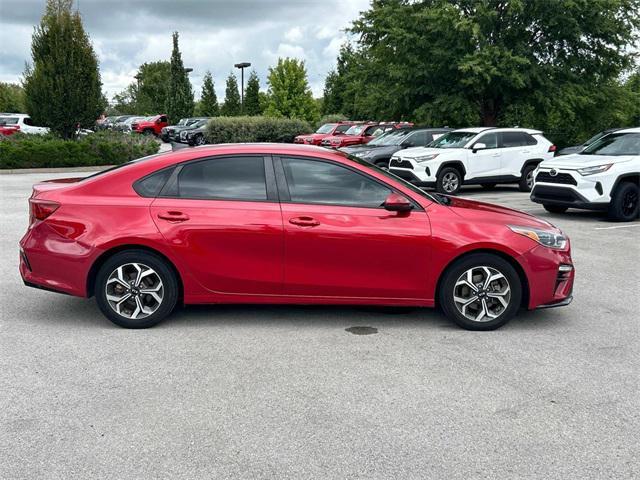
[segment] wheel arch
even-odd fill
[[[640,185],[640,172],[632,172],[623,174],[619,175],[610,191],[610,197],[620,184],[624,182],[629,182],[637,184],[635,185]]]
[[[536,166],[540,164],[540,163],[545,160],[541,158],[536,158],[532,159],[527,159],[521,168],[520,173],[522,174],[527,167],[532,166]]]
[[[489,248],[476,248],[478,249],[468,250],[460,254],[448,262],[446,266],[441,271],[437,281],[434,297],[434,303],[438,307],[440,292],[442,281],[446,273],[450,269],[459,261],[473,254],[491,254],[499,257],[508,262],[516,271],[521,282],[522,290],[521,307],[527,308],[529,304],[530,294],[530,286],[524,269],[520,263],[512,256],[500,250]]]
[[[458,169],[461,173],[463,177],[463,180],[466,175],[466,169],[462,161],[458,160],[452,160],[450,161],[446,161],[441,164],[438,168],[437,172],[436,173],[436,177],[438,177],[443,169],[448,167],[452,167]]]
[[[114,246],[106,250],[97,257],[91,266],[87,275],[86,286],[87,297],[92,297],[94,294],[96,277],[99,270],[106,261],[118,253],[129,250],[141,250],[155,255],[163,259],[172,270],[176,276],[179,288],[178,298],[181,302],[184,297],[184,283],[180,273],[173,261],[160,251],[147,245],[131,243]]]

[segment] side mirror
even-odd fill
[[[473,152],[474,153],[475,153],[479,150],[482,150],[487,148],[486,144],[479,142],[477,143],[475,143],[472,148]]]
[[[408,141],[406,142],[402,142],[400,146],[403,148],[411,148],[416,146],[412,143],[413,142]]]
[[[385,200],[383,204],[384,208],[389,211],[401,212],[410,211],[414,207],[408,199],[401,195],[396,193],[391,193]]]

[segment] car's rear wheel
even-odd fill
[[[568,207],[564,206],[548,204],[543,204],[543,208],[549,212],[555,214],[559,214],[563,213],[567,211]]]
[[[517,312],[520,307],[522,295],[522,287],[520,279],[513,266],[503,258],[491,254],[479,253],[467,256],[454,263],[445,273],[442,279],[439,291],[439,304],[448,318],[463,328],[470,330],[493,330],[507,323]]]
[[[608,215],[611,220],[618,221],[631,221],[638,218],[640,212],[639,191],[638,185],[630,182],[623,182],[617,186],[616,190],[613,192],[612,199],[608,208]]]
[[[529,165],[522,171],[522,175],[519,184],[519,190],[522,192],[529,192],[532,190],[534,183],[534,178],[533,174],[536,168],[536,165]]]
[[[451,167],[445,167],[438,174],[436,182],[436,189],[439,193],[450,194],[452,195],[458,192],[462,184],[462,175],[458,169]]]
[[[157,324],[172,312],[176,304],[178,296],[178,282],[173,271],[162,258],[152,253],[141,250],[128,250],[116,254],[107,260],[98,271],[95,284],[95,294],[98,305],[104,315],[114,323],[125,328],[147,328]]]

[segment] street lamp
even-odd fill
[[[234,65],[235,68],[239,68],[241,71],[241,110],[243,113],[244,101],[244,69],[251,66],[251,63],[247,62],[241,62],[243,63],[238,63]]]
[[[194,70],[192,69],[194,68],[190,68],[186,67],[185,69],[184,67],[184,70],[187,75]]]

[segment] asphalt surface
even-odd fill
[[[0,479],[170,478],[175,479],[429,478],[440,479],[498,478],[619,479],[640,477],[640,372],[638,304],[640,300],[640,223],[612,224],[596,213],[571,211],[564,215],[550,215],[512,187],[488,192],[467,189],[466,196],[512,206],[548,219],[571,235],[577,275],[574,304],[564,308],[523,313],[502,329],[487,333],[462,331],[432,309],[394,315],[373,309],[241,306],[186,307],[156,328],[139,331],[119,329],[103,318],[94,302],[23,287],[19,276],[17,243],[27,226],[27,200],[32,182],[64,174],[1,175],[0,256]]]

